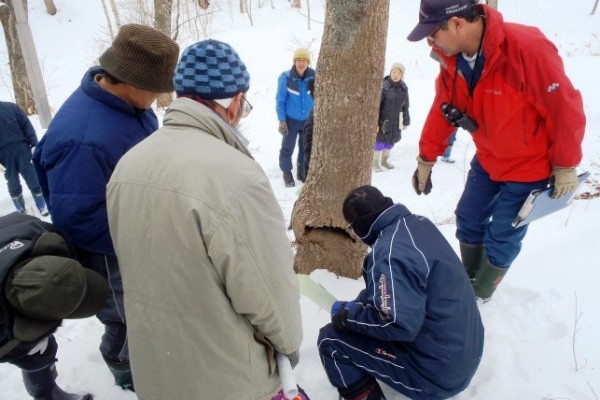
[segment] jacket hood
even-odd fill
[[[185,98],[177,98],[172,103],[170,107],[166,112],[163,121],[164,126],[173,127],[192,127],[200,130],[207,134],[227,143],[249,157],[253,158],[251,154],[247,148],[248,140],[242,136],[236,128],[222,119],[220,115],[205,105],[191,99]]]

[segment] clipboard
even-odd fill
[[[546,216],[562,209],[570,205],[573,199],[585,180],[590,176],[590,172],[584,172],[578,176],[579,184],[575,190],[568,194],[558,199],[553,199],[550,197],[554,189],[554,185],[543,189],[532,190],[512,223],[513,228],[518,228],[526,225],[533,221]]]

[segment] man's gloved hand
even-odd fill
[[[284,121],[283,121],[279,123],[279,125],[278,130],[281,135],[284,136],[288,134],[288,130],[287,123]]]
[[[346,302],[344,301],[337,301],[332,305],[331,312],[331,321],[333,326],[336,331],[341,332],[347,331],[346,324],[348,316],[349,310],[351,308],[355,301]]]
[[[552,199],[557,199],[576,189],[579,183],[577,176],[576,170],[575,168],[553,167],[552,168],[551,180],[554,179],[554,189],[551,196]]]
[[[427,195],[431,192],[432,188],[431,173],[435,161],[427,161],[423,160],[419,155],[417,158],[418,164],[417,168],[414,173],[412,178],[412,182],[413,188],[418,195],[424,194]]]

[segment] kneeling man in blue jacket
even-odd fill
[[[331,384],[339,390],[341,400],[376,400],[385,399],[377,380],[385,383],[411,399],[446,399],[464,390],[471,380],[480,362],[483,348],[484,330],[471,286],[461,261],[438,229],[428,219],[412,214],[403,204],[396,204],[373,186],[362,186],[350,192],[343,203],[343,214],[351,234],[372,248],[363,263],[363,276],[366,286],[353,301],[337,301],[332,308],[332,321],[320,330],[318,346],[322,362]]]

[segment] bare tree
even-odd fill
[[[111,39],[112,40],[114,40],[115,36],[114,31],[112,26],[112,22],[110,18],[110,15],[107,8],[105,0],[101,0],[101,2],[103,10],[107,23],[107,25]]]
[[[44,2],[46,9],[47,13],[52,16],[56,15],[57,11],[57,9],[55,5],[53,0],[44,0]]]
[[[18,37],[16,27],[16,19],[13,7],[13,0],[4,0],[0,5],[0,20],[3,27],[9,59],[9,63],[11,74],[15,103],[29,115],[37,113],[32,91],[27,72],[20,43]],[[23,0],[23,6],[27,15],[27,1]]]
[[[599,2],[599,0],[595,0],[593,8],[591,12],[591,15],[595,15],[596,10]]]
[[[349,191],[359,186],[370,183],[374,141],[376,132],[389,12],[389,0],[370,2],[358,0],[327,0],[326,5],[325,23],[316,76],[313,148],[308,178],[295,208],[292,225],[296,238],[295,270],[307,274],[317,268],[326,268],[341,276],[356,277],[360,275],[360,266],[366,250],[364,245],[353,240],[345,229],[346,225],[341,212],[343,200]],[[368,60],[364,64],[356,60]]]
[[[171,24],[173,1],[171,0],[154,0],[154,27],[167,35],[167,36],[171,37],[171,30],[172,26]],[[160,108],[165,108],[169,106],[173,99],[172,93],[164,93],[157,100],[157,106]]]
[[[121,23],[119,11],[115,2],[115,0],[109,0],[114,17],[117,30],[120,29],[121,25]]]

